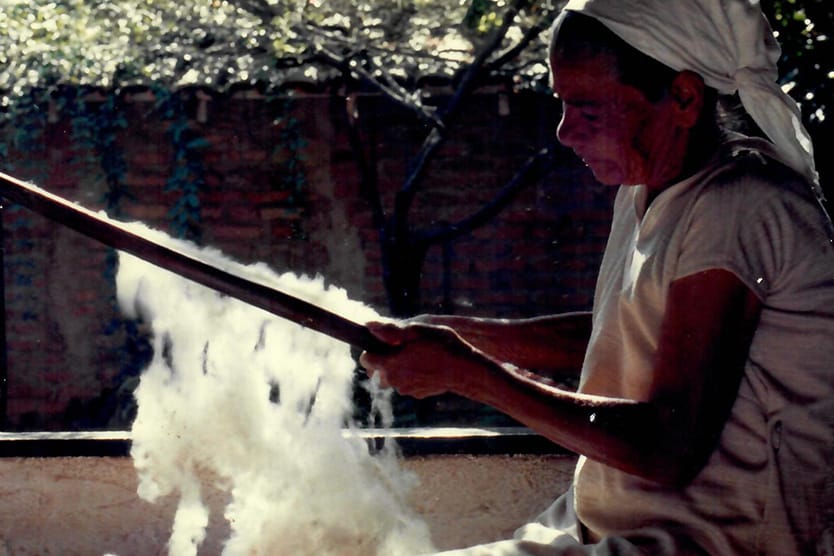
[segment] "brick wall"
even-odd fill
[[[358,195],[359,176],[349,144],[342,98],[324,94],[298,94],[290,110],[307,145],[302,150],[305,185],[295,197],[281,187],[288,153],[282,148],[283,104],[246,91],[234,95],[213,96],[191,112],[190,135],[208,142],[200,151],[205,182],[199,194],[200,240],[244,262],[265,261],[278,270],[320,275],[385,312],[377,234],[368,208]],[[127,415],[119,416],[119,385],[147,352],[124,324],[112,300],[112,253],[107,248],[19,208],[11,207],[4,212],[4,231],[8,377],[7,428],[123,427]],[[561,152],[542,182],[523,191],[503,213],[475,232],[429,252],[422,275],[424,311],[445,307],[455,313],[513,317],[589,308],[595,275],[608,227],[611,191],[597,185],[568,152]],[[533,152],[553,138],[558,114],[554,101],[530,94],[483,93],[468,103],[429,172],[409,220],[418,227],[461,219],[489,200]],[[172,171],[173,146],[166,130],[172,123],[161,119],[145,91],[123,95],[127,127],[116,136],[128,168],[123,182],[128,195],[119,202],[120,216],[169,231],[169,211],[180,194],[164,189]],[[51,121],[34,148],[11,152],[6,170],[93,209],[102,207],[106,187],[96,160],[74,140],[70,121]],[[379,169],[381,192],[389,208],[427,129],[404,111],[375,96],[361,96],[359,107],[367,151]]]

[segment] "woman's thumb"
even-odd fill
[[[406,329],[400,323],[394,322],[382,322],[372,321],[365,324],[372,334],[387,344],[394,346],[400,346],[406,339]]]

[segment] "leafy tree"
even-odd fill
[[[383,246],[386,282],[392,312],[402,316],[418,311],[420,266],[429,246],[469,231],[495,214],[545,161],[547,151],[526,165],[495,202],[464,221],[433,230],[416,230],[408,220],[409,209],[422,186],[425,169],[444,141],[455,116],[475,87],[486,78],[513,79],[518,86],[546,87],[545,34],[557,6],[549,1],[512,0],[475,0],[449,3],[444,0],[308,1],[243,0],[204,2],[176,2],[168,0],[127,0],[91,3],[78,0],[51,2],[13,2],[0,18],[7,32],[0,38],[0,90],[7,91],[1,102],[6,108],[36,90],[45,95],[62,85],[115,88],[138,84],[173,89],[192,84],[222,89],[233,83],[248,82],[272,89],[288,81],[341,78],[349,90],[377,90],[424,121],[429,131],[391,210],[382,205],[374,166],[366,160],[358,120],[352,119],[352,141],[362,175],[361,194],[371,204]],[[444,106],[426,106],[420,95],[421,77],[445,77],[454,89]]]
[[[61,83],[114,87],[135,83],[175,86],[199,84],[218,89],[238,82],[277,83],[296,77],[320,78],[320,72],[351,62],[356,75],[369,77],[380,85],[387,82],[395,90],[392,78],[401,81],[422,74],[453,74],[473,58],[474,50],[498,28],[500,10],[513,8],[525,17],[514,25],[510,36],[520,37],[521,25],[530,25],[533,18],[552,11],[547,2],[525,1],[511,4],[502,0],[475,0],[451,3],[440,0],[216,0],[212,1],[128,0],[89,2],[82,0],[7,0],[0,16],[0,66],[0,88],[15,95],[33,86],[46,87]],[[532,73],[544,75],[541,56]]]
[[[542,152],[521,169],[495,201],[466,220],[431,230],[417,228],[408,218],[409,209],[424,184],[425,170],[444,142],[453,121],[475,87],[486,80],[502,79],[520,88],[547,89],[545,32],[562,2],[555,0],[334,0],[118,0],[91,2],[80,0],[7,0],[0,16],[0,104],[9,119],[34,90],[46,94],[63,85],[116,89],[137,83],[172,90],[187,85],[202,85],[220,91],[232,84],[246,82],[274,90],[289,81],[343,79],[349,92],[362,89],[377,91],[412,112],[426,124],[426,136],[391,208],[383,206],[374,165],[367,159],[358,120],[352,120],[352,141],[362,177],[361,194],[371,205],[382,242],[387,286],[393,313],[404,316],[418,310],[419,270],[428,247],[471,230],[489,218],[543,167],[550,152]],[[824,0],[762,0],[785,49],[781,67],[785,86],[803,106],[807,122],[819,148],[831,138],[831,118],[827,118],[832,81],[831,59],[832,15]],[[453,90],[443,106],[426,106],[419,91],[426,76],[444,76]],[[818,157],[826,186],[832,172],[827,157]]]

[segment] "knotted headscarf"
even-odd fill
[[[690,70],[700,74],[707,85],[724,94],[738,93],[744,108],[774,145],[783,162],[807,178],[821,202],[822,195],[814,162],[812,141],[802,123],[799,107],[777,84],[777,64],[781,50],[757,0],[570,0],[564,9],[582,13],[597,20],[636,49],[677,71]]]

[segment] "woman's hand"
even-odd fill
[[[387,353],[363,353],[359,361],[371,377],[378,375],[381,386],[392,387],[402,394],[420,398],[451,392],[470,396],[472,387],[481,381],[490,363],[485,356],[465,341],[451,327],[429,323],[419,318],[395,323],[384,323],[374,322],[366,324],[372,333],[395,348]]]

